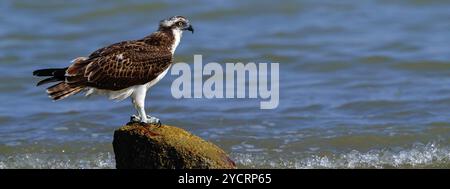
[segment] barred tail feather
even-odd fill
[[[64,77],[65,73],[67,69],[68,68],[50,68],[46,69],[42,69],[33,71],[33,75],[36,76],[52,76],[60,78],[60,77]]]
[[[47,89],[47,93],[50,95],[48,96],[54,100],[60,100],[70,96],[76,94],[82,90],[83,90],[84,87],[80,86],[71,86],[64,82],[61,82],[48,88]]]
[[[36,85],[37,86],[43,85],[48,83],[57,82],[55,81],[60,81],[60,79],[53,77],[49,77],[51,78],[47,78],[38,82]]]
[[[50,69],[45,69],[35,70],[33,73],[34,76],[45,77],[49,77],[38,82],[36,86],[38,86],[49,83],[54,82],[60,81],[64,81],[65,79],[65,73],[67,69],[68,68],[48,68]]]

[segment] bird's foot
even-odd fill
[[[162,126],[162,124],[160,120],[160,119],[157,118],[149,115],[147,115],[147,121],[146,123],[150,124],[154,124],[158,126],[158,127]]]
[[[153,124],[158,126],[159,128],[162,125],[160,119],[158,119],[158,118],[147,115],[146,118],[147,119],[141,119],[140,116],[134,115],[133,114],[130,118],[130,122],[138,123],[145,124],[143,125],[148,124]]]
[[[141,120],[141,118],[140,117],[136,115],[132,115],[130,118],[130,122],[140,122]]]

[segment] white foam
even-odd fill
[[[103,153],[89,154],[51,154],[41,154],[35,153],[21,154],[6,156],[0,156],[0,169],[32,168],[35,169],[102,169],[115,168],[114,155],[108,152]]]
[[[428,145],[418,144],[414,145],[412,148],[404,149],[398,151],[389,149],[373,150],[364,153],[355,150],[345,153],[330,155],[302,155],[305,156],[301,158],[281,157],[272,159],[268,159],[266,155],[246,153],[236,153],[232,154],[232,159],[234,159],[238,165],[251,168],[292,168],[296,169],[313,168],[424,168],[428,167],[437,168],[448,168],[450,165],[450,146],[441,147],[433,143],[426,144]]]

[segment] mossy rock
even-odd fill
[[[200,138],[180,128],[166,125],[159,126],[153,125],[148,125],[136,123],[130,123],[114,131],[114,136],[113,145],[116,162],[116,168],[121,169],[135,169],[139,168],[146,169],[232,169],[236,168],[235,164],[224,151],[215,145]]]

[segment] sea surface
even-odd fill
[[[280,63],[280,104],[275,110],[261,110],[259,106],[260,99],[175,99],[171,94],[170,86],[177,77],[169,74],[148,92],[146,104],[148,113],[161,119],[163,123],[180,127],[216,144],[228,152],[240,168],[450,168],[450,0],[363,0],[240,1],[236,0],[200,1],[108,1],[94,0],[65,1],[1,0],[0,7],[0,168],[115,168],[112,138],[114,130],[127,122],[134,111],[129,99],[119,102],[110,101],[101,96],[84,98],[82,94],[55,103],[48,98],[43,87],[34,87],[39,79],[32,76],[32,70],[50,67],[65,67],[76,57],[88,55],[98,48],[120,41],[140,38],[156,30],[159,21],[172,15],[183,15],[189,18],[195,29],[195,34],[185,33],[175,55],[176,62],[193,63],[193,54],[202,54],[204,63],[251,62]]]

